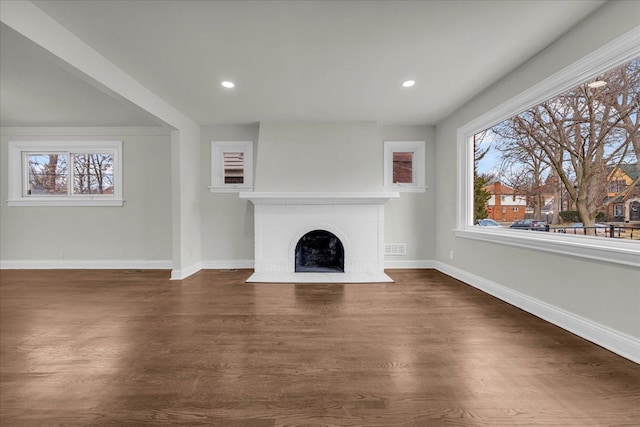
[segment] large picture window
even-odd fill
[[[522,212],[523,218],[527,215],[550,226],[548,230],[554,232],[566,232],[567,226],[575,228],[580,223],[584,235],[599,236],[599,225],[610,225],[623,232],[633,231],[630,221],[614,224],[613,205],[640,196],[640,119],[640,58],[636,58],[601,74],[585,82],[473,135],[474,147],[475,186],[474,209],[475,220],[487,218],[505,221],[506,217],[498,215],[496,207],[485,200],[498,186],[525,199],[528,213]]]
[[[123,202],[121,184],[122,168],[121,163],[122,141],[59,142],[55,141],[14,141],[9,144],[9,196],[8,205],[14,206],[121,206]]]
[[[640,29],[636,29],[471,122],[458,129],[459,170],[457,236],[501,243],[636,266],[640,265],[639,226],[628,218],[620,222],[620,202],[633,203],[640,194],[638,158],[640,154],[640,46],[636,43]],[[501,223],[502,227],[489,228],[474,225],[487,217]],[[525,201],[516,211],[510,199],[515,198]],[[531,225],[527,227],[515,227],[528,221]]]

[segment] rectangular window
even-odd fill
[[[395,191],[404,191],[423,192],[426,190],[425,181],[425,141],[384,141],[384,182],[387,189]]]
[[[253,141],[213,141],[211,144],[211,185],[209,188],[211,192],[228,192],[251,191],[253,187]]]
[[[552,197],[559,199],[561,193],[566,193],[579,217],[579,222],[586,224],[585,233],[595,236],[595,224],[598,213],[607,211],[614,199],[605,197],[611,189],[615,194],[626,190],[625,180],[614,178],[607,184],[609,172],[636,163],[633,132],[637,132],[638,106],[634,100],[640,95],[640,57],[601,73],[597,76],[474,134],[474,153],[481,153],[474,161],[476,171],[485,181],[490,178],[516,185],[528,195],[535,218],[561,227],[564,218],[558,209],[549,211],[543,216],[546,200]]]
[[[14,141],[9,143],[9,206],[123,206],[121,182],[122,170],[121,164],[122,141]]]
[[[475,149],[480,139],[495,145],[500,138],[515,142],[511,146],[541,162],[528,165],[537,172],[511,176],[539,193],[526,194],[528,199],[537,199],[541,213],[545,194],[554,192],[558,207],[581,211],[581,215],[592,211],[594,205],[603,209],[602,203],[609,202],[603,189],[610,189],[606,177],[607,166],[637,159],[622,158],[631,139],[626,137],[631,127],[625,129],[622,123],[639,118],[637,107],[632,100],[637,99],[639,86],[640,46],[637,42],[640,31],[638,27],[550,77],[457,129],[459,182],[456,236],[548,252],[639,267],[637,243],[626,239],[579,235],[557,232],[504,231],[499,233],[490,233],[473,225],[474,205],[487,196],[478,194],[474,187],[474,178],[486,173],[500,173],[500,169],[484,171],[478,160],[496,158],[496,152],[490,153]],[[525,166],[517,168],[505,162],[503,170],[531,172]],[[598,137],[593,137],[589,118],[584,114],[593,114],[592,122],[604,124],[594,128]],[[553,144],[554,138],[556,142],[566,145],[554,150],[548,145],[539,145],[546,140]],[[632,91],[628,96],[616,95],[617,90]],[[589,168],[584,168],[581,161],[592,161]],[[529,126],[521,134],[517,126]],[[618,103],[614,108],[607,108],[608,103]],[[570,159],[577,153],[585,153],[580,157]],[[617,83],[627,78],[628,83],[621,85]],[[596,145],[606,143],[603,151]],[[603,160],[597,156],[604,153]],[[544,178],[537,181],[529,178]]]
[[[616,204],[615,206],[614,204],[614,216],[615,218],[619,218],[624,217],[624,205],[620,204]]]

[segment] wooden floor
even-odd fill
[[[640,421],[640,366],[435,271],[431,270],[389,270],[396,283],[335,285],[243,284],[251,271],[202,271],[184,281],[168,281],[168,271],[7,271],[0,271],[1,378],[0,425],[5,426],[85,425],[98,426],[176,425],[249,426],[510,426],[637,426]]]

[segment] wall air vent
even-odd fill
[[[392,243],[388,243],[384,245],[384,255],[395,255],[399,256],[402,255],[406,255],[406,244],[402,243],[403,244]]]

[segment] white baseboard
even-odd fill
[[[254,259],[246,259],[244,260],[210,260],[202,262],[202,268],[205,269],[250,269],[254,268]]]
[[[172,269],[172,261],[168,260],[72,260],[61,259],[57,260],[0,260],[0,269]]]
[[[253,268],[254,264],[254,260],[209,260],[205,261],[199,262],[181,270],[174,269],[171,273],[171,280],[182,280],[194,274],[203,269],[238,269]]]
[[[171,280],[182,280],[196,273],[202,269],[202,262],[198,262],[182,269],[173,269],[171,272]]]
[[[614,330],[585,318],[518,292],[442,262],[435,261],[435,265],[437,270],[504,301],[555,325],[611,351],[636,363],[640,364],[640,340],[636,338]]]
[[[436,262],[431,260],[400,260],[386,259],[384,263],[384,268],[387,269],[436,269]]]

